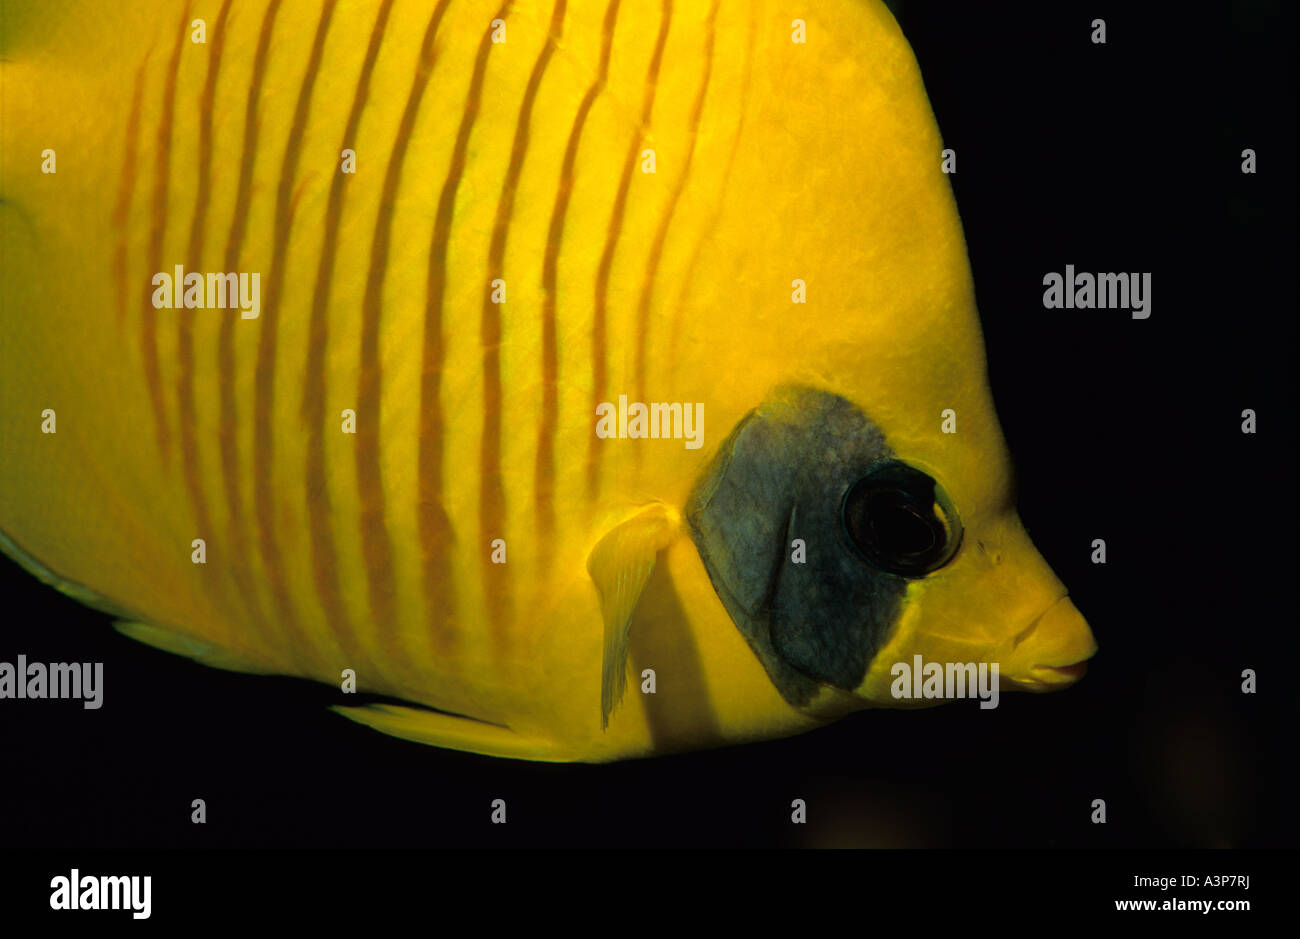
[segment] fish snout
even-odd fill
[[[1001,657],[999,676],[1000,690],[1019,690],[1042,692],[1064,689],[1077,682],[1086,673],[1088,660],[1097,650],[1097,644],[1085,619],[1067,596],[1061,596],[1027,626],[1015,635]]]

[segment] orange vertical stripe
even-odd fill
[[[361,676],[370,674],[372,666],[363,656],[364,647],[348,619],[339,594],[338,562],[325,465],[325,353],[329,340],[328,306],[347,178],[341,171],[336,171],[331,184],[326,213],[325,231],[313,295],[301,413],[307,436],[305,478],[315,587],[328,626],[351,664]],[[370,81],[394,0],[383,0],[373,27],[339,149],[354,146],[361,116],[368,98]]]
[[[183,472],[199,535],[210,542],[214,537],[208,505],[201,483],[197,442],[194,428],[195,412],[193,377],[192,315],[184,315],[178,321],[177,350],[179,373],[177,385],[178,427],[180,435]],[[205,83],[199,101],[200,116],[197,196],[192,220],[187,256],[187,270],[201,272],[206,215],[210,198],[213,142],[212,113],[217,76],[224,47],[224,28],[231,0],[224,0],[216,21]]]
[[[164,97],[156,141],[155,185],[152,202],[148,271],[150,278],[161,269],[165,234],[170,176],[170,155],[176,86],[183,43],[188,27],[190,8],[188,2],[181,19],[164,86]],[[151,281],[145,285],[140,339],[145,379],[155,418],[155,436],[164,465],[168,464],[170,438],[158,359],[155,309],[152,302],[153,286]],[[175,310],[172,315],[182,315]],[[173,285],[178,290],[182,285]]]
[[[719,7],[719,0],[714,0],[709,13],[706,26],[706,47],[703,73],[690,116],[688,130],[689,145],[686,157],[662,216],[651,247],[641,289],[636,322],[635,370],[637,395],[636,400],[644,402],[649,400],[646,385],[647,366],[646,359],[651,304],[654,286],[668,230],[687,181],[694,155],[703,107],[712,72],[716,19]]]
[[[698,231],[695,244],[683,275],[677,299],[671,308],[671,324],[668,361],[675,362],[681,330],[685,294],[693,278],[703,246],[711,236],[719,221],[732,171],[743,133],[751,86],[752,70],[757,31],[757,16],[751,12],[746,55],[739,105],[739,117],[718,190],[715,206],[708,220]]]
[[[500,305],[493,302],[486,284],[481,314],[480,336],[483,353],[483,381],[484,405],[480,457],[480,530],[483,543],[506,535],[506,509],[501,467],[501,434],[503,398],[500,371],[500,351],[502,328]],[[540,84],[562,30],[566,0],[557,0],[547,35],[526,86],[517,120],[510,156],[499,199],[489,248],[488,265],[489,278],[502,277],[510,221],[513,211],[515,194],[530,140],[532,112]],[[487,562],[483,567],[487,606],[498,648],[503,643],[512,608],[511,579],[505,575],[505,566]],[[485,44],[479,51],[485,66],[489,46]],[[466,109],[477,112],[478,100]],[[509,4],[497,16],[504,18]]]
[[[144,76],[149,56],[147,52],[137,71],[132,98],[132,103],[126,127],[124,151],[119,187],[118,199],[111,217],[111,223],[118,233],[114,254],[114,272],[118,288],[118,302],[117,317],[119,328],[124,323],[128,293],[127,280],[127,235],[126,222],[133,196],[137,167],[137,158]]]
[[[443,504],[442,481],[442,440],[443,426],[439,396],[444,357],[442,329],[447,252],[456,195],[464,172],[470,132],[477,114],[491,41],[490,26],[479,46],[465,106],[454,145],[448,172],[441,190],[431,242],[425,327],[425,353],[422,365],[418,511],[420,515],[421,548],[430,627],[437,643],[445,644],[448,640],[446,623],[450,622],[451,582],[446,560],[442,553],[449,550],[450,527]],[[480,557],[487,562],[487,544],[476,545]],[[502,18],[511,6],[508,1],[496,18]]]
[[[554,489],[555,485],[554,440],[558,424],[558,372],[557,317],[558,259],[569,205],[573,189],[577,151],[589,113],[607,81],[613,36],[619,8],[619,0],[610,0],[604,17],[601,57],[597,76],[580,103],[566,145],[555,202],[549,225],[543,265],[543,332],[542,353],[543,397],[535,468],[536,518],[539,540],[544,544],[554,530]],[[543,552],[543,558],[549,558],[549,553]]]
[[[222,475],[229,514],[228,557],[235,559],[229,568],[251,616],[260,622],[263,616],[247,568],[247,522],[239,479],[239,451],[236,433],[238,412],[235,395],[236,365],[234,351],[234,332],[240,316],[226,315],[221,318],[217,355],[221,418],[218,431],[221,454]],[[249,85],[245,113],[243,145],[235,208],[228,237],[223,271],[237,272],[247,224],[254,161],[257,150],[260,125],[257,118],[257,108],[264,79],[274,23],[281,0],[270,0],[263,17]]]
[[[382,373],[379,346],[383,283],[388,263],[393,216],[404,158],[413,132],[419,106],[434,65],[434,39],[449,0],[440,0],[427,26],[413,80],[387,166],[371,250],[370,267],[364,295],[358,391],[358,425],[356,457],[358,494],[361,517],[361,540],[367,570],[370,607],[378,640],[393,662],[407,661],[397,643],[394,619],[395,587],[391,559],[392,549],[386,525],[380,448]]]
[[[314,84],[319,71],[326,37],[336,0],[325,0],[298,95],[278,181],[274,235],[267,288],[261,310],[254,382],[253,459],[253,484],[255,513],[264,572],[270,589],[277,617],[290,645],[303,654],[307,651],[306,638],[287,593],[281,556],[275,530],[278,518],[273,497],[274,471],[274,427],[273,412],[278,323],[287,249],[293,214],[294,182],[309,113]]]
[[[652,114],[658,78],[672,14],[672,0],[664,0],[659,35],[647,70],[640,123],[630,142],[607,233],[607,237],[596,275],[592,360],[593,396],[589,418],[594,419],[596,409],[606,396],[606,330],[609,281],[615,250],[620,237],[631,179],[640,146]],[[593,434],[590,439],[587,466],[587,484],[589,497],[594,499],[599,489],[602,441]]]

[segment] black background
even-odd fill
[[[968,701],[916,712],[872,710],[790,740],[607,766],[528,764],[435,749],[382,736],[326,712],[332,688],[214,671],[118,637],[106,616],[83,608],[0,559],[5,611],[0,660],[105,662],[106,707],[86,712],[75,702],[0,701],[0,842],[8,848],[399,847],[479,846],[1294,847],[1296,820],[1283,792],[1296,736],[1294,422],[1295,291],[1294,4],[1261,1],[1207,8],[1173,5],[1160,14],[1128,3],[897,4],[948,146],[958,151],[955,184],[983,318],[995,401],[1018,469],[1020,511],[1034,539],[1092,625],[1101,647],[1084,682],[1061,695],[1007,695],[993,712]],[[1152,318],[1141,322],[1118,310],[1043,310],[1041,277],[1070,263],[1085,271],[1151,271]],[[509,803],[509,824],[489,824],[489,803],[499,796]],[[790,824],[790,801],[807,800],[809,824]],[[1259,434],[1240,433],[1242,408],[1258,411]],[[1258,151],[1258,175],[1240,173],[1242,148]],[[207,800],[207,825],[190,824],[191,799]],[[1092,539],[1107,540],[1108,564],[1089,563]],[[1241,694],[1241,670],[1257,669],[1259,693]],[[1107,20],[1107,45],[1089,42],[1093,18]],[[1090,824],[1092,799],[1106,799],[1108,823]]]

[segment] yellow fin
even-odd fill
[[[131,612],[116,602],[80,584],[59,575],[18,545],[0,528],[0,552],[9,557],[30,574],[65,595],[91,608],[110,615],[123,617],[139,615]]]
[[[211,667],[252,674],[282,674],[277,669],[256,664],[227,651],[187,637],[175,630],[149,624],[129,618],[145,615],[140,611],[129,609],[109,598],[76,582],[59,575],[21,548],[0,529],[0,553],[7,555],[32,575],[69,597],[91,608],[122,619],[113,624],[117,631],[130,638],[163,651],[184,656]]]
[[[121,633],[135,640],[163,651],[187,657],[207,666],[232,671],[254,674],[277,674],[276,670],[256,665],[225,650],[191,639],[172,630],[144,623],[123,621],[114,623],[114,627]]]
[[[599,592],[604,629],[601,699],[602,729],[607,728],[611,712],[621,699],[626,685],[626,667],[629,651],[629,635],[632,616],[641,594],[653,571],[658,553],[670,543],[680,530],[680,516],[666,505],[655,503],[610,531],[597,544],[588,558],[588,570]]]
[[[570,758],[560,754],[550,742],[522,735],[504,726],[457,715],[420,708],[386,704],[374,704],[362,706],[332,706],[331,710],[349,719],[386,734],[433,746],[471,752],[489,756],[552,762],[566,761]]]

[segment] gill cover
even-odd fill
[[[781,694],[792,705],[808,705],[823,683],[851,692],[861,684],[871,661],[887,640],[909,578],[865,556],[863,547],[894,550],[880,542],[897,539],[897,533],[871,527],[899,514],[892,504],[861,519],[855,497],[883,466],[887,475],[898,478],[909,469],[895,459],[880,430],[846,398],[805,387],[781,388],[736,427],[720,448],[687,505],[686,516],[692,537],[722,603]],[[904,541],[919,531],[919,553],[929,552],[924,527],[905,526]],[[946,535],[941,557],[952,556]],[[891,483],[888,492],[903,491]]]

